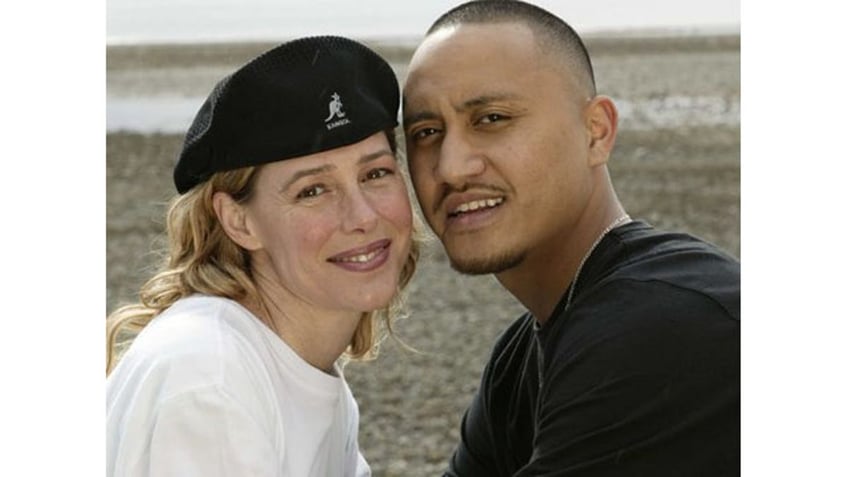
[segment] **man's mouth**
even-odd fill
[[[497,198],[492,198],[473,200],[466,202],[460,204],[448,213],[449,218],[460,216],[460,215],[481,210],[495,208],[504,202],[504,197],[499,197]]]

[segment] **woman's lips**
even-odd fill
[[[363,247],[348,250],[328,258],[327,261],[347,270],[360,272],[365,271],[370,271],[379,267],[388,260],[391,240],[387,239],[383,239],[371,243]]]

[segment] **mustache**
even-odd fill
[[[461,187],[456,187],[446,184],[442,187],[437,199],[434,204],[433,213],[436,213],[442,206],[449,195],[456,193],[463,193],[471,191],[485,191],[494,192],[500,195],[506,195],[507,192],[504,188],[488,184],[471,182],[473,183],[466,183]]]

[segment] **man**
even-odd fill
[[[465,476],[719,476],[739,474],[739,263],[714,247],[688,235],[659,232],[644,222],[631,220],[618,200],[606,167],[617,134],[617,111],[612,99],[596,94],[591,63],[582,41],[564,21],[537,7],[517,1],[482,1],[462,4],[436,20],[411,60],[404,95],[404,127],[411,178],[425,218],[446,249],[454,269],[467,274],[491,274],[528,309],[497,341],[478,391],[463,418],[461,439],[446,475]]]

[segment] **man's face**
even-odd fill
[[[582,113],[588,99],[562,63],[541,52],[530,28],[518,23],[474,24],[441,30],[426,38],[413,57],[404,91],[404,130],[412,182],[426,220],[443,243],[455,269],[468,273],[498,273],[517,266],[533,253],[542,253],[568,233],[585,207],[592,189],[588,161],[590,136]]]

